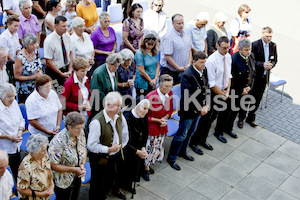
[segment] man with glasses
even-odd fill
[[[164,5],[164,1],[162,0],[153,0],[151,4],[151,9],[146,10],[143,14],[144,26],[145,36],[147,32],[155,31],[154,32],[160,37],[158,38],[162,38],[165,34],[167,31],[167,15],[162,9]]]

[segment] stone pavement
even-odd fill
[[[238,135],[239,139],[233,139],[225,135],[229,142],[225,145],[214,138],[211,131],[207,141],[214,147],[214,151],[204,150],[204,155],[200,156],[189,149],[189,153],[196,158],[193,162],[179,158],[177,162],[181,167],[181,171],[177,171],[171,168],[164,159],[161,163],[156,163],[154,167],[155,174],[150,176],[151,180],[148,182],[142,180],[137,187],[137,194],[133,197],[138,200],[168,199],[177,200],[215,200],[219,199],[224,200],[251,200],[255,199],[260,200],[293,200],[300,199],[300,145],[288,140],[261,127],[252,128],[246,123],[244,129],[238,129],[235,124],[234,130]],[[89,185],[82,188],[80,200],[87,199]],[[165,141],[166,155],[172,138],[167,138]],[[130,199],[131,195],[127,193],[127,198]],[[109,196],[109,200],[117,199]]]

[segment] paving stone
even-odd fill
[[[147,188],[140,187],[136,187],[137,194],[134,195],[134,199],[152,200],[161,200],[163,199],[159,197],[152,193],[147,190]],[[132,194],[131,193],[127,195],[126,195],[128,199],[131,198]]]
[[[286,141],[286,139],[280,136],[276,135],[273,133],[265,129],[262,129],[254,135],[253,138],[264,144],[265,144],[275,149],[276,149]]]
[[[276,187],[278,187],[281,183],[285,181],[289,175],[267,164],[263,163],[262,163],[250,174]]]
[[[219,199],[227,193],[231,188],[230,186],[212,177],[205,174],[204,174],[191,184],[189,187],[201,194],[213,200],[215,200]]]
[[[220,199],[222,200],[255,200],[255,199],[235,189],[233,189],[229,191],[225,196]]]
[[[296,168],[300,165],[300,162],[289,156],[277,150],[268,157],[264,162],[286,173],[290,174],[294,172]],[[299,172],[300,173],[300,169]],[[300,176],[300,174],[298,175]]]
[[[238,149],[249,155],[253,156],[261,160],[263,160],[267,158],[274,150],[266,145],[256,141],[250,138],[245,143],[241,145]]]
[[[265,182],[264,182],[257,178],[251,175],[249,175],[240,182],[236,187],[239,191],[243,192],[248,195],[255,198],[260,200],[265,199],[271,195],[276,188],[272,186]]]
[[[297,200],[296,198],[278,189],[274,191],[267,200]]]
[[[204,151],[208,154],[215,157],[216,158],[220,160],[221,160],[231,153],[234,149],[233,147],[227,144],[225,144],[219,141],[213,136],[214,137],[209,138],[208,141],[214,148],[212,151]],[[230,137],[229,135],[227,138]]]
[[[204,196],[200,194],[194,190],[190,188],[186,187],[188,188],[186,188],[170,200],[197,200],[195,199],[200,200],[210,200],[209,198]]]
[[[279,188],[284,191],[290,194],[295,197],[300,197],[300,188],[299,190],[300,184],[300,180],[298,178],[291,176],[279,187]]]
[[[292,175],[300,179],[300,165],[293,173]]]
[[[296,159],[300,160],[300,145],[299,145],[295,143],[290,141],[286,141],[278,150]]]

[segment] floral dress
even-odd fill
[[[31,61],[27,60],[27,59],[23,54],[21,50],[17,57],[18,57],[22,60],[21,61],[23,67],[22,74],[24,76],[30,76],[34,74],[37,70],[43,69],[43,66],[40,59],[38,51],[36,49],[34,59]],[[16,83],[16,87],[18,94],[30,94],[34,91],[35,87],[35,80],[28,80],[26,81],[21,81],[23,82],[17,81]]]
[[[139,49],[139,42],[142,37],[143,37],[144,33],[144,24],[143,19],[140,19],[140,23],[139,28],[137,28],[133,19],[132,18],[128,18],[124,20],[123,25],[123,31],[127,32],[129,33],[128,38],[128,40],[135,49]],[[127,48],[127,47],[123,42],[120,48],[121,50]]]

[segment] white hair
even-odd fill
[[[122,50],[118,53],[121,55],[122,59],[121,65],[122,63],[123,65],[125,61],[130,60],[134,60],[134,55],[132,51],[126,48]]]
[[[31,0],[20,0],[19,3],[19,9],[22,10],[23,10],[23,5],[27,3],[29,3],[30,6],[32,6],[32,4]]]
[[[224,13],[220,12],[219,12],[215,14],[214,18],[215,22],[226,22],[227,21],[227,17]]]
[[[36,154],[41,152],[42,148],[48,145],[48,138],[38,133],[39,134],[31,134],[31,135],[28,140],[26,146],[27,144],[27,149],[28,153],[32,154]]]
[[[110,64],[111,65],[115,65],[117,63],[121,63],[122,58],[121,55],[120,55],[117,53],[113,53],[109,55],[106,59],[106,63]]]
[[[4,160],[8,161],[8,155],[6,151],[2,150],[0,150],[0,161]]]
[[[83,24],[85,25],[85,22],[83,18],[79,17],[74,17],[76,18],[72,19],[72,23],[71,24],[72,28],[77,28],[77,26],[79,26]]]
[[[0,99],[4,99],[6,97],[6,93],[9,92],[14,92],[12,93],[16,94],[16,90],[14,86],[15,85],[13,85],[9,83],[5,83],[1,86],[0,87]]]
[[[102,21],[103,19],[110,18],[110,14],[107,12],[103,11],[99,16],[99,21]]]
[[[23,37],[22,44],[24,48],[25,46],[25,48],[29,45],[27,44],[32,44],[37,42],[37,38],[34,34],[30,33],[28,33]]]
[[[105,96],[104,101],[105,108],[107,108],[107,105],[110,104],[115,104],[119,102],[123,103],[122,102],[122,97],[120,93],[118,92],[110,92]]]
[[[206,12],[201,12],[197,15],[196,19],[200,21],[204,21],[204,20],[208,21],[209,19],[209,14]]]
[[[7,53],[8,54],[7,50],[3,47],[0,46],[0,55],[2,58],[3,54]]]

